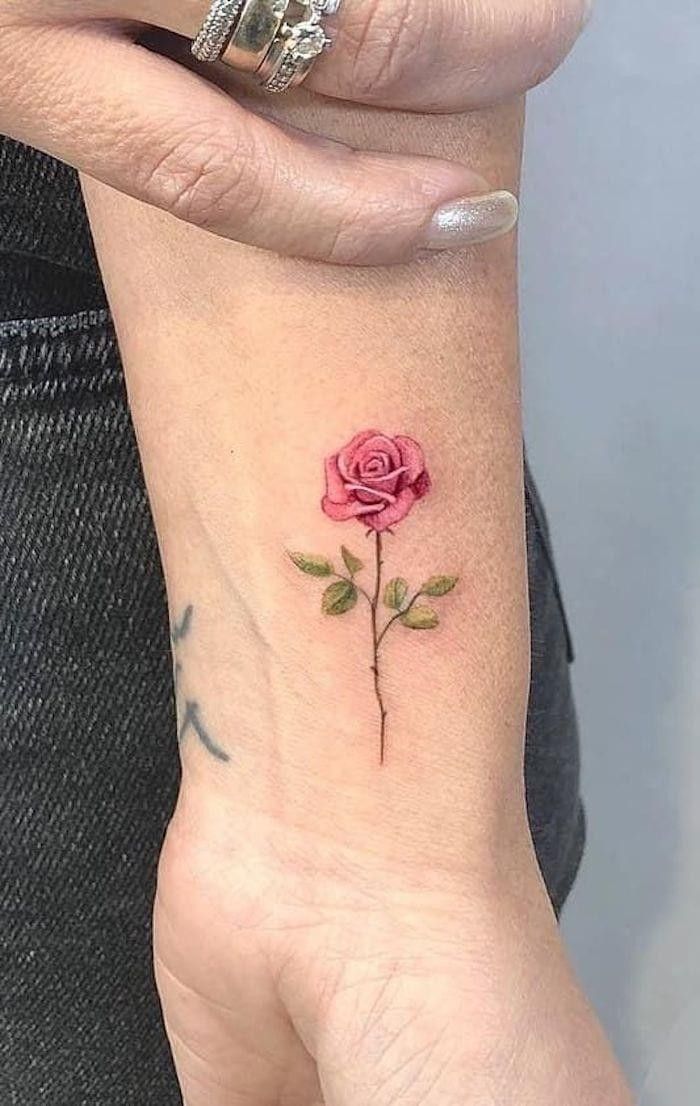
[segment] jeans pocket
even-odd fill
[[[0,323],[0,400],[5,406],[29,400],[56,402],[61,399],[123,389],[123,378],[117,342],[109,312],[105,309],[93,309],[68,315],[5,321]]]

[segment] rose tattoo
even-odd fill
[[[343,545],[340,550],[345,572],[337,572],[332,561],[323,556],[291,551],[288,556],[299,570],[309,576],[335,579],[324,590],[321,609],[326,616],[341,616],[353,610],[362,596],[369,605],[373,651],[371,668],[380,718],[380,764],[385,763],[387,712],[383,698],[380,674],[380,650],[388,631],[397,624],[412,630],[433,630],[439,625],[439,617],[432,607],[421,601],[424,597],[439,598],[451,592],[458,583],[458,576],[433,575],[413,593],[405,577],[396,576],[383,585],[383,534],[393,534],[393,529],[432,488],[422,448],[414,439],[403,435],[390,436],[373,429],[359,433],[345,446],[325,460],[326,489],[321,506],[327,516],[338,522],[356,520],[364,526],[367,537],[373,539],[374,580],[372,588],[364,588],[357,578],[365,569],[365,562]],[[382,605],[390,612],[383,622],[380,617]]]
[[[417,500],[425,496],[430,489],[430,479],[426,470],[422,449],[413,439],[401,435],[391,438],[372,429],[356,435],[340,452],[326,459],[326,494],[322,502],[323,511],[335,521],[345,521],[354,517],[376,532],[382,532],[395,525],[407,515]]]

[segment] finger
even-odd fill
[[[427,111],[458,111],[492,104],[528,90],[548,76],[562,62],[585,25],[591,6],[590,0],[344,0],[338,14],[328,21],[335,47],[316,62],[306,86],[332,97],[381,106]],[[114,13],[170,29],[193,38],[208,8],[210,0],[113,0]],[[95,0],[84,0],[88,8],[95,8]]]
[[[217,234],[285,254],[345,264],[387,264],[406,260],[422,249],[458,248],[509,231],[516,220],[517,204],[507,192],[484,195],[486,183],[463,166],[437,159],[359,152],[337,143],[290,131],[247,111],[218,89],[174,63],[93,24],[76,27],[57,25],[40,31],[21,27],[0,36],[0,68],[22,75],[0,90],[0,125],[12,136],[44,149],[103,182]]]
[[[528,90],[550,75],[567,55],[588,20],[592,0],[343,0],[339,13],[328,21],[335,47],[316,62],[306,86],[329,96],[379,106],[428,111],[459,111],[490,105]],[[208,0],[110,0],[107,14],[158,26],[193,39],[210,5]],[[48,17],[105,17],[105,0],[24,0]]]
[[[466,110],[494,104],[530,89],[550,75],[565,58],[585,25],[590,0],[346,0],[336,17],[335,48],[318,61],[307,85],[324,94],[370,104],[427,111]]]

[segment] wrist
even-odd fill
[[[485,988],[490,985],[488,965],[513,954],[532,946],[548,960],[559,950],[556,926],[523,821],[483,847],[462,844],[461,864],[445,865],[408,840],[400,855],[389,857],[369,841],[340,843],[336,837],[311,834],[242,809],[228,808],[185,782],[161,857],[156,916],[158,930],[180,929],[188,946],[196,946],[204,936],[216,946],[242,943],[274,982],[275,990],[299,1028],[305,1025],[317,1041],[338,1019],[348,1025],[344,996],[352,987],[412,977],[430,979],[472,980]]]
[[[512,882],[536,867],[522,788],[515,777],[511,789],[501,785],[498,795],[485,786],[470,788],[465,781],[447,781],[443,776],[435,789],[404,787],[398,801],[396,788],[384,792],[369,775],[364,784],[331,792],[322,783],[268,765],[268,778],[276,781],[263,800],[237,771],[214,773],[203,758],[192,758],[189,764],[185,757],[181,790],[169,837],[177,852],[210,863],[212,858],[239,869],[275,872],[273,886],[311,879],[324,883],[340,881],[351,886],[455,894],[494,896],[502,894]],[[461,797],[442,803],[435,797],[459,793]]]
[[[295,848],[301,855],[323,847],[331,858],[345,847],[368,862],[462,873],[465,867],[493,868],[528,836],[523,785],[523,740],[527,684],[527,630],[509,621],[516,604],[501,604],[507,616],[500,629],[497,615],[487,618],[482,632],[472,605],[469,641],[465,644],[459,613],[446,609],[439,640],[394,625],[386,637],[380,659],[388,716],[384,763],[380,762],[379,713],[373,689],[369,600],[341,618],[325,619],[313,601],[318,580],[302,580],[279,549],[280,572],[267,576],[265,586],[250,585],[243,596],[222,585],[220,598],[189,615],[189,634],[181,641],[184,614],[173,620],[184,807],[196,812],[187,821],[207,829],[203,836],[232,850],[241,835],[266,840],[271,834],[283,843],[290,834],[298,837]],[[482,665],[487,654],[491,667],[486,682]],[[202,571],[199,575],[212,586],[214,574]],[[380,616],[391,621],[391,609]]]

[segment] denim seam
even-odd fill
[[[121,366],[118,347],[109,312],[103,309],[94,309],[66,316],[12,320],[0,324],[0,381],[3,385],[32,384],[52,382],[63,386],[71,377],[74,384],[94,382],[104,376],[111,379],[116,375],[121,376]]]
[[[564,629],[566,641],[567,657],[570,664],[575,660],[575,653],[572,634],[555,559],[552,543],[543,507],[539,498],[529,467],[526,462],[525,469],[525,479],[524,483],[526,507],[532,519],[535,531],[543,549],[553,586]]]

